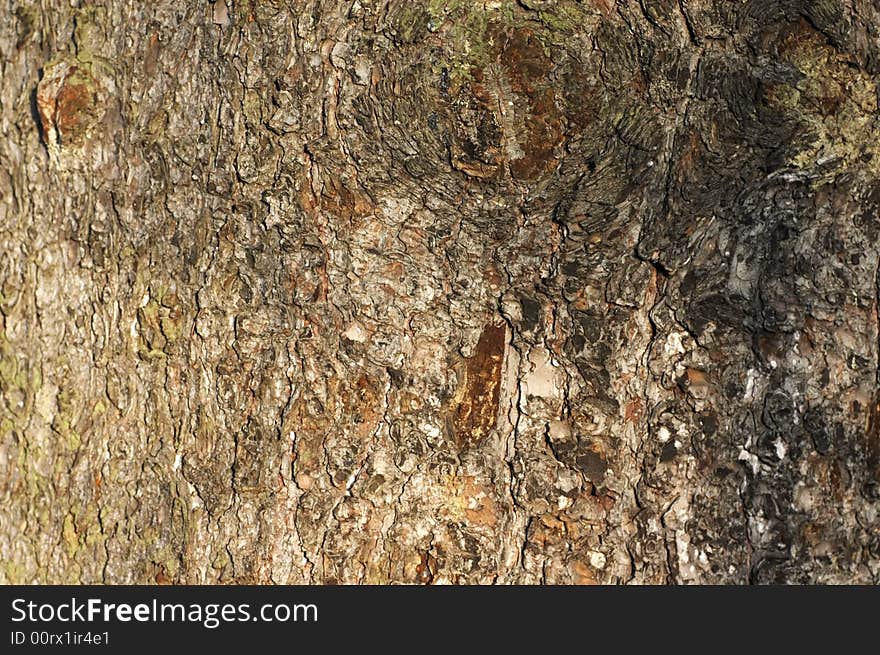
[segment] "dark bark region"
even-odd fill
[[[0,582],[277,583],[875,583],[880,581],[880,417],[878,331],[880,203],[880,6],[870,0],[695,0],[347,1],[89,2],[0,0]]]

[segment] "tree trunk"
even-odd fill
[[[878,393],[878,235],[880,231],[880,3],[870,0],[529,0],[494,2],[410,0],[0,1],[0,582],[105,583],[870,583],[880,581],[880,397]]]

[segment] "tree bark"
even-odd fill
[[[117,2],[0,0],[0,583],[875,583],[880,581],[880,416],[878,334],[880,199],[880,3],[870,0],[529,0],[495,2],[400,0]]]

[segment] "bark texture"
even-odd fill
[[[875,0],[538,0],[172,1],[0,0],[0,582],[275,583],[875,583],[880,581],[880,397],[878,393],[878,237],[880,233],[880,4]]]

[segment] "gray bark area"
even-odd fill
[[[880,3],[870,0],[309,1],[119,2],[1,0],[0,22],[0,583],[875,583],[880,581],[880,417],[878,413],[878,300]]]

